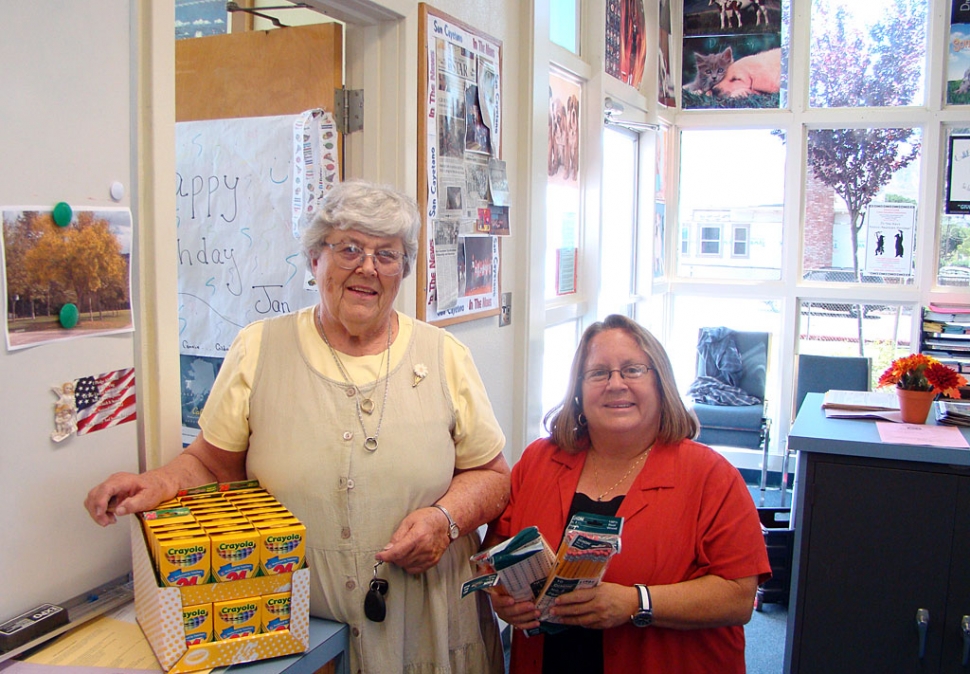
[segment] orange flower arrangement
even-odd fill
[[[914,354],[894,360],[878,379],[878,387],[895,386],[900,389],[914,391],[928,391],[954,398],[960,398],[959,387],[967,385],[966,378],[932,357],[922,354]]]

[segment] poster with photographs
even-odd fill
[[[684,0],[684,31],[682,69],[682,105],[683,109],[738,108],[776,109],[780,107],[783,75],[781,41],[782,12],[780,0]]]
[[[606,0],[606,37],[605,70],[607,74],[639,90],[642,81],[646,60],[646,24],[643,0]]]
[[[564,183],[578,186],[579,158],[580,154],[579,137],[579,121],[581,94],[582,89],[580,84],[562,76],[550,73],[549,84],[549,125],[547,163],[547,172],[550,183],[560,184]]]
[[[952,0],[949,47],[947,65],[946,103],[952,105],[970,105],[970,3],[966,0]]]
[[[420,7],[420,59],[419,96],[423,110],[420,120],[418,197],[423,219],[418,259],[418,318],[440,326],[500,314],[499,264],[499,237],[510,235],[510,192],[505,162],[501,158],[502,112],[502,43],[422,3]]]
[[[659,0],[659,10],[658,63],[658,103],[663,106],[672,108],[676,105],[674,80],[671,68],[671,46],[672,38],[670,0]]]

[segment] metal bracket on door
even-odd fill
[[[339,133],[346,134],[363,130],[363,112],[364,94],[363,90],[350,90],[345,88],[335,89],[334,96],[335,119]]]

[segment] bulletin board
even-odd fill
[[[419,83],[418,203],[422,216],[417,268],[417,318],[439,326],[500,314],[500,275],[501,237],[510,235],[508,181],[501,155],[502,125],[502,43],[489,36],[421,3],[419,25],[420,74]]]

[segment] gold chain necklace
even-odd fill
[[[383,400],[376,430],[372,436],[368,435],[363,420],[363,411],[369,414],[373,411],[374,403],[369,397],[362,402],[360,388],[354,383],[335,350],[330,343],[327,337],[317,310],[314,310],[314,317],[319,325],[321,335],[346,383],[351,386],[355,396],[357,416],[363,433],[365,437],[364,448],[372,453],[378,449],[378,441],[388,398],[390,362],[390,352],[392,340],[392,324],[389,320],[387,344],[382,364],[386,358],[386,369]],[[375,380],[374,390],[378,384]]]
[[[618,486],[630,475],[636,466],[640,463],[641,459],[645,458],[652,448],[652,445],[640,453],[634,460],[629,468],[620,479],[596,498],[597,501],[602,502],[606,496],[612,492]],[[598,472],[594,464],[593,469],[594,477],[598,483]]]

